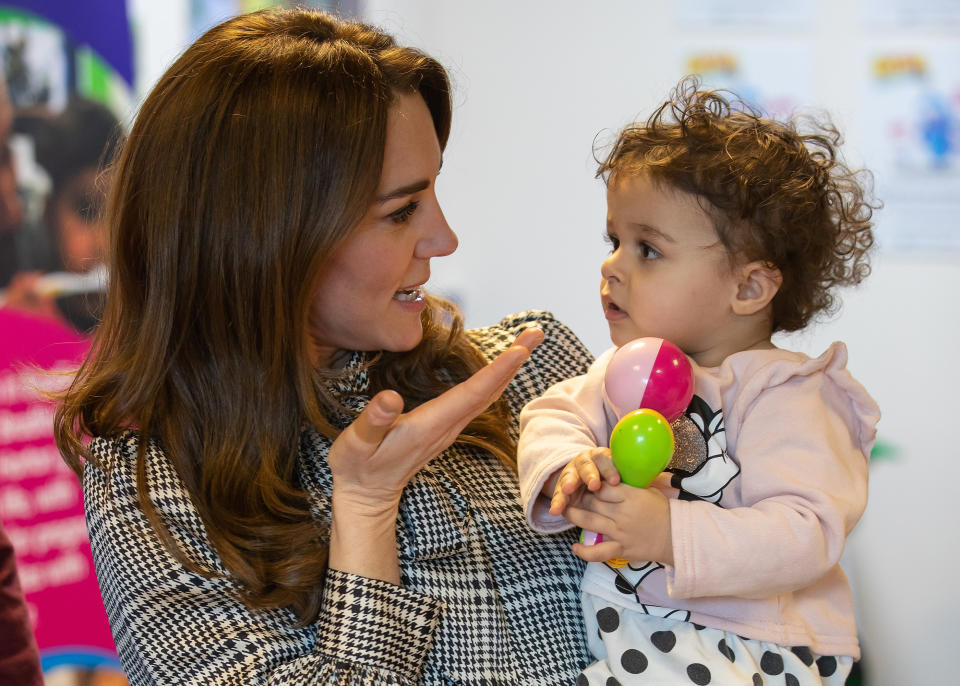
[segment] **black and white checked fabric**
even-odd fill
[[[571,684],[589,661],[579,597],[583,565],[570,551],[573,532],[546,537],[529,531],[522,514],[516,478],[492,456],[472,447],[454,446],[423,469],[404,491],[397,527],[402,587],[333,570],[328,574],[322,613],[314,625],[297,629],[290,611],[251,611],[237,599],[237,589],[209,544],[202,524],[173,468],[154,444],[147,448],[147,474],[151,495],[167,525],[191,560],[224,577],[208,579],[184,569],[165,549],[137,505],[135,459],[137,435],[129,433],[116,440],[95,439],[90,448],[108,469],[85,468],[83,481],[88,525],[98,577],[120,657],[133,686],[152,684],[287,684]],[[579,341],[547,312],[529,312],[503,319],[499,325],[470,332],[489,358],[508,347],[521,329],[538,323],[548,335],[505,392],[516,416],[527,401],[561,379],[585,372],[592,358]],[[312,512],[322,522],[328,523],[331,479],[326,460],[329,441],[307,430],[301,444],[301,478],[310,495]],[[365,405],[366,377],[358,372],[348,392],[351,407]]]

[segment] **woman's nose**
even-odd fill
[[[416,256],[426,259],[448,255],[454,252],[458,246],[458,237],[449,226],[441,209],[437,207],[435,216],[432,220],[423,238],[418,242]]]

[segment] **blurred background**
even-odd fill
[[[847,341],[851,367],[885,412],[871,468],[871,502],[845,553],[844,564],[854,587],[864,658],[854,680],[879,686],[957,683],[950,638],[960,602],[954,576],[960,560],[952,489],[960,480],[950,396],[960,382],[960,368],[949,351],[960,330],[960,35],[960,0],[673,0],[524,1],[354,0],[297,4],[328,9],[378,25],[436,57],[450,69],[454,82],[455,117],[438,189],[449,222],[461,237],[457,254],[434,262],[432,288],[462,305],[469,326],[488,325],[508,313],[533,308],[552,310],[597,354],[609,345],[598,296],[599,266],[606,252],[604,188],[594,176],[594,156],[626,122],[646,118],[685,73],[699,73],[707,85],[729,88],[773,117],[827,113],[845,134],[847,162],[872,169],[883,209],[876,214],[878,243],[872,275],[860,288],[842,293],[844,306],[836,316],[777,343],[817,355],[833,340]],[[0,110],[0,267],[0,308],[37,318],[0,319],[0,350],[19,340],[18,355],[50,367],[66,366],[83,354],[87,331],[95,325],[103,279],[101,207],[108,176],[97,172],[100,161],[135,118],[137,105],[168,65],[200,33],[227,16],[278,3],[231,0],[116,0],[0,2],[0,52],[9,106]],[[123,683],[96,593],[75,479],[61,467],[43,428],[47,412],[12,364],[0,367],[0,516],[15,546],[50,684]],[[28,331],[44,330],[24,352]],[[69,623],[84,631],[59,631]]]

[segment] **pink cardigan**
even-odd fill
[[[682,467],[683,473],[665,472],[652,484],[670,497],[674,567],[639,560],[618,571],[602,563],[589,563],[582,589],[622,607],[680,619],[787,646],[808,646],[818,654],[860,657],[850,587],[838,563],[846,538],[864,511],[867,497],[867,461],[875,439],[879,407],[846,369],[847,353],[843,343],[835,343],[817,359],[780,349],[737,352],[715,368],[694,367],[696,396],[686,416],[674,422],[678,448],[671,465]],[[570,528],[568,521],[548,514],[548,500],[539,493],[547,478],[584,448],[607,444],[615,418],[604,406],[600,390],[604,373],[612,354],[610,349],[593,364],[587,374],[557,384],[523,410],[518,454],[521,492],[528,523],[544,534]],[[681,490],[697,499],[677,499]]]

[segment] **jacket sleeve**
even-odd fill
[[[543,329],[545,336],[544,341],[534,351],[515,376],[504,393],[515,416],[519,415],[525,404],[543,393],[552,385],[575,376],[584,374],[594,360],[591,354],[571,330],[547,311],[532,310],[504,317],[497,325],[471,330],[467,333],[487,358],[491,359],[508,348],[523,330],[533,327]]]
[[[602,383],[605,370],[613,351],[604,354],[590,366],[587,373],[556,383],[539,397],[532,400],[523,409],[520,419],[521,432],[518,447],[518,464],[521,498],[528,524],[537,532],[550,533],[570,528],[571,524],[563,517],[549,514],[549,498],[540,494],[545,482],[579,453],[587,449],[608,444],[610,418],[602,400]]]
[[[814,583],[838,563],[847,537],[866,507],[869,457],[880,412],[867,393],[841,367],[845,357],[823,373],[792,377],[757,394],[743,407],[735,453],[741,468],[739,499],[743,506],[727,509],[699,501],[670,500],[675,566],[667,569],[669,594],[675,598],[722,596],[761,598],[797,590]]]
[[[133,456],[116,453],[104,471],[88,462],[83,473],[86,514],[97,574],[119,654],[131,684],[247,686],[254,684],[301,686],[320,684],[419,684],[425,658],[432,646],[442,603],[396,585],[331,570],[327,576],[319,619],[312,625],[297,628],[293,614],[283,609],[251,610],[241,602],[235,582],[230,580],[209,543],[201,521],[177,479],[157,463],[153,447],[148,452],[148,478],[154,503],[175,540],[194,565],[215,572],[213,579],[191,571],[170,554],[138,505]]]
[[[42,686],[44,682],[37,645],[30,622],[29,611],[18,577],[15,553],[13,545],[0,522],[0,638],[0,683],[16,684],[20,686]]]

